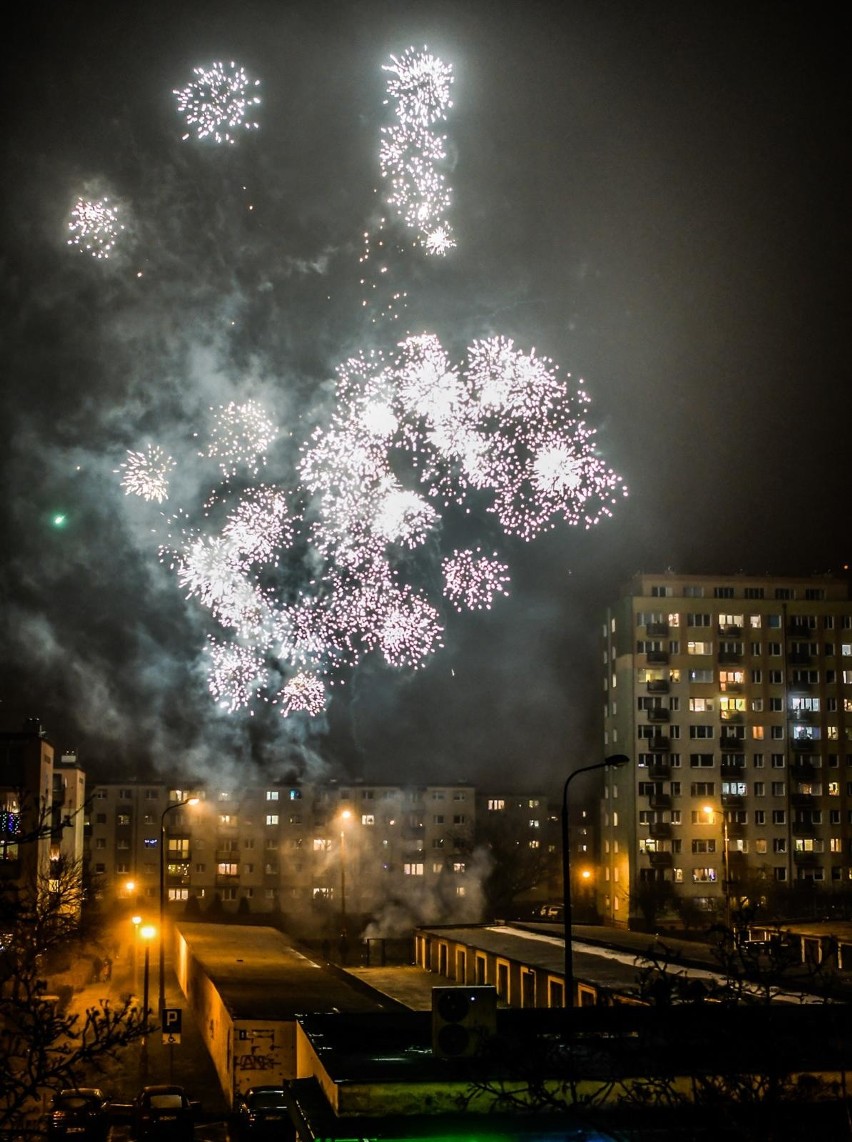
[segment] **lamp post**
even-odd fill
[[[723,877],[724,921],[726,929],[731,930],[730,878],[729,877],[729,836],[727,816],[725,809],[719,809],[722,821],[723,855]],[[704,805],[703,810],[708,816],[708,822],[713,823],[714,816],[717,811],[713,805]]]
[[[142,922],[142,917],[136,914],[131,917],[134,932],[132,969],[133,975],[133,992],[136,993],[138,982],[138,946],[140,930],[140,926]]]
[[[630,762],[626,755],[618,754],[609,757],[599,763],[578,768],[566,778],[563,788],[561,819],[564,932],[564,970],[565,1006],[566,1010],[573,1007],[574,993],[573,955],[571,931],[572,923],[570,865],[570,849],[568,803],[568,791],[570,783],[580,774],[594,770],[619,767]]]
[[[148,1044],[149,996],[150,942],[157,934],[156,928],[151,925],[143,925],[138,930],[140,938],[144,941],[144,964],[142,1013],[143,1023],[143,1033],[141,1041],[141,1067],[143,1082],[147,1078],[148,1062],[147,1048]]]
[[[345,808],[340,815],[341,820],[340,839],[340,879],[341,897],[340,920],[340,934],[341,940],[347,940],[347,925],[345,885],[345,859],[346,855],[345,842],[345,830],[343,826],[351,817],[351,811]]]
[[[165,822],[167,814],[186,805],[197,803],[198,797],[189,797],[166,806],[161,815],[159,866],[159,906],[160,928],[159,959],[159,1004],[158,1009],[161,1014],[165,1004],[165,854],[166,843]]]

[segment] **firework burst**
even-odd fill
[[[121,485],[125,490],[125,494],[133,494],[158,503],[168,499],[169,477],[177,463],[158,446],[149,444],[143,453],[128,450],[126,459],[121,464],[119,470],[122,474]]]
[[[456,551],[442,562],[445,596],[458,611],[469,610],[490,609],[496,594],[508,595],[509,574],[507,565],[501,562],[495,552],[490,558],[482,554],[480,549]]]
[[[193,132],[198,139],[211,139],[218,144],[236,142],[236,132],[257,129],[258,123],[248,117],[261,100],[256,91],[260,84],[260,80],[250,80],[243,68],[232,63],[215,62],[207,67],[193,68],[193,78],[185,88],[175,91],[178,109],[190,130],[182,137],[187,140]]]
[[[241,469],[254,476],[266,461],[266,452],[278,434],[277,428],[258,403],[250,400],[241,404],[232,401],[214,411],[214,421],[206,451],[207,457],[216,459],[225,478],[234,476]]]
[[[223,710],[244,710],[265,699],[282,713],[321,717],[331,688],[370,654],[380,657],[393,668],[420,669],[443,647],[440,609],[486,610],[509,591],[509,568],[497,555],[473,546],[453,551],[440,561],[441,590],[435,584],[445,510],[474,521],[487,511],[505,535],[530,540],[559,522],[589,527],[606,515],[625,488],[600,457],[586,416],[589,397],[549,360],[498,335],[474,341],[454,359],[431,332],[350,356],[337,367],[330,406],[301,446],[292,473],[253,484],[279,431],[259,403],[251,400],[211,408],[211,424],[197,455],[212,469],[211,488],[199,515],[179,508],[168,521],[168,541],[159,548],[187,597],[206,610],[224,637],[208,641],[209,690]],[[390,214],[409,231],[408,249],[443,256],[456,245],[446,214],[451,197],[441,169],[446,159],[445,139],[432,128],[449,110],[452,70],[431,54],[411,49],[386,65],[388,102],[393,105],[394,122],[381,131],[380,160]],[[200,138],[233,143],[233,131],[255,125],[245,121],[250,81],[233,65],[196,71],[197,82],[178,96],[181,109]],[[407,296],[393,275],[403,248],[389,238],[385,218],[365,237],[361,282],[374,312],[396,319]],[[172,459],[151,445],[145,453],[130,453],[121,468],[125,490],[159,502],[166,497]]]
[[[326,691],[322,680],[316,676],[305,672],[299,672],[287,681],[279,693],[276,703],[281,706],[281,714],[285,717],[294,712],[301,711],[313,718],[321,716],[326,707]]]
[[[89,254],[97,259],[108,259],[115,248],[118,238],[124,227],[120,220],[118,209],[106,197],[96,200],[78,199],[71,212],[68,228],[70,233],[67,244],[77,246],[81,252]]]

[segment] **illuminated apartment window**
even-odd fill
[[[420,862],[408,862],[403,864],[403,871],[405,875],[416,876],[420,876],[424,875],[424,864]]]
[[[279,822],[279,818],[277,814],[267,814],[266,817],[265,822],[267,826],[277,826]]]
[[[279,799],[279,790],[267,790],[265,794],[265,798],[267,802],[277,802]]]

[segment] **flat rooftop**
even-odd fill
[[[373,991],[346,973],[306,955],[285,935],[275,929],[263,926],[180,922],[177,926],[191,953],[218,991],[233,1019],[292,1020],[308,1013],[362,1014],[399,1008],[397,1001]]]

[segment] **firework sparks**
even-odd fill
[[[278,430],[258,403],[250,401],[240,404],[232,401],[214,411],[214,422],[206,453],[207,457],[216,459],[224,476],[232,478],[241,468],[256,476],[260,466],[266,464],[266,451],[278,435]]]
[[[232,713],[239,709],[249,708],[263,689],[266,679],[266,672],[262,658],[256,649],[234,643],[222,643],[210,638],[207,649],[211,664],[208,679],[209,690],[219,707]]]
[[[98,259],[108,259],[115,248],[117,240],[124,226],[120,221],[118,209],[105,197],[97,200],[78,199],[71,212],[68,228],[70,233],[67,244],[77,246],[83,253],[87,253]]]
[[[233,61],[229,64],[214,62],[208,67],[197,67],[193,69],[194,78],[185,88],[175,91],[179,113],[183,116],[190,131],[182,137],[187,140],[193,132],[198,139],[211,139],[218,144],[236,142],[236,131],[257,129],[258,123],[248,117],[260,102],[260,96],[252,93],[260,84],[260,80],[250,80],[243,68],[237,66]]]
[[[508,567],[498,559],[495,552],[490,558],[482,554],[480,549],[456,551],[442,563],[445,587],[444,594],[457,610],[469,610],[490,609],[496,594],[508,595],[507,585],[509,581]]]
[[[281,712],[284,717],[296,711],[302,711],[310,717],[319,717],[326,708],[326,694],[325,687],[321,679],[305,672],[299,672],[290,679],[281,690],[276,703],[281,706]]]
[[[143,453],[128,450],[127,456],[120,466],[119,471],[123,472],[120,485],[125,489],[125,494],[134,494],[147,500],[160,503],[168,498],[169,476],[177,463],[158,446],[149,444]]]
[[[407,228],[415,233],[427,254],[445,254],[455,243],[445,216],[451,202],[451,193],[441,169],[446,160],[446,138],[430,129],[435,122],[444,118],[452,104],[449,96],[453,78],[451,67],[426,51],[418,52],[411,48],[399,57],[393,56],[384,69],[392,75],[387,81],[388,103],[392,103],[396,122],[382,129],[379,159],[381,174],[387,185],[386,201]]]
[[[279,431],[256,401],[233,402],[216,408],[199,457],[212,461],[220,475],[203,504],[202,520],[180,508],[169,520],[169,542],[159,549],[186,595],[205,609],[229,641],[208,640],[209,688],[223,710],[248,710],[259,700],[270,701],[286,717],[296,712],[318,718],[326,708],[329,687],[373,653],[395,668],[419,669],[442,647],[441,598],[458,611],[490,609],[499,595],[508,596],[509,568],[496,554],[473,547],[453,551],[440,561],[442,597],[434,585],[445,507],[474,519],[484,508],[506,535],[531,540],[558,522],[589,527],[608,514],[625,488],[596,452],[594,431],[585,418],[589,398],[548,360],[498,335],[475,341],[454,361],[434,334],[421,332],[382,349],[358,352],[337,367],[331,408],[302,444],[294,472],[282,487],[269,480],[253,484]],[[434,56],[411,49],[386,65],[388,102],[393,104],[395,122],[381,131],[380,164],[393,214],[412,232],[408,245],[442,256],[456,245],[445,215],[451,198],[441,170],[446,156],[445,139],[431,129],[449,110],[452,69]],[[196,71],[197,82],[180,95],[179,105],[199,137],[233,142],[233,130],[256,125],[245,121],[249,80],[233,65]],[[365,236],[362,285],[384,317],[397,318],[407,296],[392,273],[402,248],[388,237],[383,216],[376,231]],[[122,466],[124,490],[158,502],[166,498],[172,459],[151,445],[145,453],[130,453]],[[429,589],[410,582],[424,568]]]

